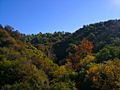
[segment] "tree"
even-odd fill
[[[89,42],[87,38],[83,38],[83,40],[82,40],[80,45],[78,45],[78,53],[79,51],[80,55],[84,55],[83,56],[88,54],[92,54],[93,44],[90,42]]]
[[[93,44],[90,42],[85,38],[81,41],[80,45],[76,46],[75,47],[75,44],[73,48],[74,52],[70,51],[73,52],[67,57],[67,61],[66,65],[69,66],[75,70],[79,70],[80,66],[80,61],[86,57],[87,55],[91,55],[92,57],[92,54]],[[90,61],[89,60],[87,61],[86,62],[86,63]],[[81,61],[82,65],[83,65],[83,64]],[[85,63],[85,60],[84,61]]]
[[[119,59],[115,59],[113,60],[109,60],[105,62],[103,63],[105,64],[94,64],[92,65],[88,68],[85,80],[86,83],[89,82],[88,86],[95,89],[96,90],[96,89],[99,90],[120,90],[120,70],[119,72],[120,68],[120,61]]]
[[[101,61],[105,60],[103,61],[116,58],[119,58],[120,54],[120,48],[116,46],[108,45],[107,45],[104,47],[96,54],[97,62],[103,62]]]

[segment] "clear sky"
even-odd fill
[[[23,33],[29,34],[41,32],[45,33],[46,32],[62,31],[73,32],[83,26],[83,25],[97,22],[112,19],[119,19],[120,17],[120,0],[0,0],[0,24],[5,25],[10,25],[14,27],[16,29]]]

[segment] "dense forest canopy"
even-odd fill
[[[120,20],[111,20],[103,22],[95,23],[96,24],[85,25],[74,33],[65,32],[43,33],[34,34],[28,35],[23,34],[16,30],[11,26],[8,25],[4,27],[0,24],[0,90],[120,90]]]

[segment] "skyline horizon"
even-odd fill
[[[35,34],[40,32],[45,33],[49,32],[54,33],[52,32],[58,31],[73,32],[77,30],[85,25],[86,25],[103,21],[111,20],[116,19],[120,19],[120,0],[95,0],[91,1],[85,0],[75,0],[77,1],[71,0],[72,1],[66,0],[50,0],[52,1],[46,0],[4,0],[0,0],[0,24],[4,25],[2,26],[9,25],[20,31],[21,33],[30,34]]]
[[[67,31],[59,31],[47,32],[43,32],[31,33],[27,33],[29,34],[25,33],[19,31],[21,30],[14,28],[14,26],[10,25],[2,25],[0,22],[0,25],[4,26],[2,27],[4,28],[6,26],[11,26],[15,32],[17,30],[18,31],[22,34],[29,35],[43,33],[41,34],[51,33],[52,34],[56,32],[64,32],[73,33],[82,28],[84,27],[82,26],[88,26],[86,25],[94,24],[102,22],[106,22],[112,20],[120,20],[120,18],[115,18],[117,19],[113,19],[103,20],[91,23],[85,24],[81,26],[77,29],[72,31],[73,32]]]

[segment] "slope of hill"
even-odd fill
[[[51,33],[41,34],[43,33],[28,35],[22,34],[18,31],[15,31],[10,25],[3,28],[0,24],[0,90],[89,90],[120,90],[120,71],[119,73],[120,67],[120,20],[108,20],[110,21],[103,22],[87,25],[73,33],[63,32],[56,32],[52,34]]]
[[[48,77],[52,77],[51,73],[55,70],[58,66],[51,61],[53,60],[51,60],[39,50],[38,50],[30,44],[25,43],[21,42],[18,38],[16,41],[15,37],[17,38],[16,36],[12,37],[13,36],[10,36],[15,34],[11,34],[10,31],[7,31],[0,27],[0,89],[7,90],[12,90],[15,88],[18,90],[31,90],[35,89],[35,90],[39,89],[43,89],[48,88],[49,81]]]

